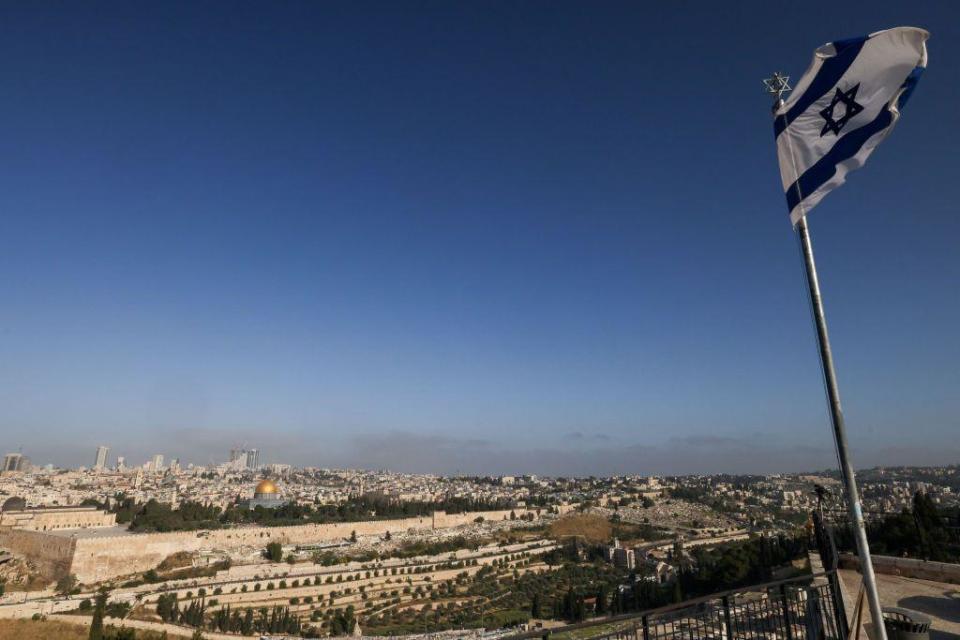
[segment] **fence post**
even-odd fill
[[[836,626],[841,639],[849,638],[849,628],[845,610],[845,605],[843,601],[841,588],[838,571],[835,569],[828,575],[828,580],[831,592],[831,599],[834,611],[834,615],[836,620]]]
[[[806,590],[806,610],[804,618],[804,637],[809,640],[825,640],[826,636],[826,630],[823,613],[820,604],[820,594],[817,587],[809,586]]]
[[[643,640],[650,640],[649,629],[649,621],[647,615],[643,615],[642,622]]]
[[[729,596],[724,596],[722,600],[724,612],[724,622],[727,638],[727,640],[733,640],[733,635]]]
[[[784,611],[785,631],[786,640],[793,640],[793,633],[790,615],[790,609],[789,602],[786,591],[786,585],[781,583],[780,588],[781,600]]]

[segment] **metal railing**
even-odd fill
[[[832,586],[828,583],[799,587],[783,583],[763,591],[731,594],[671,611],[649,613],[642,616],[639,631],[634,637],[645,640],[708,639],[737,640],[776,639],[792,640],[809,639],[817,640],[826,639],[841,640],[842,636],[832,606],[823,606],[830,602]]]
[[[830,530],[825,527],[821,513],[815,511],[813,515],[814,529],[814,543],[826,571],[716,593],[676,604],[640,612],[607,617],[550,629],[537,629],[511,635],[503,640],[520,640],[568,635],[577,640],[846,640],[849,632],[838,572],[839,555]]]
[[[841,597],[836,587],[836,570],[746,587],[642,612],[609,617],[550,629],[533,630],[509,636],[510,640],[546,637],[570,633],[580,640],[788,640],[845,640],[847,633]]]

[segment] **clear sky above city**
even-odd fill
[[[930,29],[930,64],[898,127],[863,169],[810,216],[856,465],[958,463],[960,415],[960,218],[957,205],[960,6],[956,3],[720,3],[550,2],[4,3],[0,8],[0,57],[4,62],[0,149],[0,443],[44,463],[91,465],[97,443],[137,464],[154,452],[196,463],[224,460],[231,445],[258,447],[265,462],[443,472],[576,474],[789,471],[836,466],[800,260],[780,185],[767,98],[759,81],[777,69],[798,78],[821,43],[903,24]]]

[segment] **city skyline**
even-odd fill
[[[257,470],[274,465],[336,469],[385,469],[400,473],[487,476],[535,474],[556,477],[567,476],[644,475],[677,476],[705,474],[760,475],[775,473],[818,473],[834,469],[829,459],[834,452],[826,447],[795,445],[791,448],[771,445],[762,434],[755,434],[747,441],[706,435],[675,440],[665,448],[634,446],[618,447],[613,443],[583,443],[585,436],[580,433],[563,434],[565,438],[575,443],[575,448],[547,450],[539,452],[491,450],[491,443],[480,440],[459,442],[438,436],[434,441],[415,434],[395,433],[379,445],[360,438],[346,454],[312,457],[308,454],[288,454],[274,449],[262,460],[260,448],[232,447],[227,450],[217,450],[218,443],[204,453],[178,454],[171,448],[143,453],[101,445],[97,447],[97,459],[102,448],[113,453],[114,458],[106,458],[106,470],[116,469],[120,460],[127,470],[138,468],[154,469],[157,460],[169,459],[182,467],[209,468],[236,461],[238,470]],[[959,456],[956,450],[948,449],[933,457],[918,449],[888,447],[882,450],[855,450],[859,469],[884,467],[939,466],[955,464]],[[767,459],[764,464],[746,468],[730,462],[746,448]],[[63,468],[97,468],[97,466],[70,461],[83,456],[67,456],[66,461],[41,459],[32,462],[40,467],[49,464]],[[371,450],[382,451],[380,457],[369,463]],[[21,456],[30,463],[27,454],[10,452],[7,456]],[[487,453],[479,460],[472,460],[478,451]],[[497,464],[488,464],[487,456],[497,458]]]
[[[834,456],[797,252],[779,183],[768,101],[759,82],[777,68],[799,78],[818,44],[899,24],[931,27],[932,66],[906,117],[874,161],[811,215],[855,465],[952,463],[959,459],[960,383],[960,259],[953,245],[960,229],[950,197],[954,170],[956,84],[949,81],[959,69],[957,7],[878,2],[867,15],[855,6],[835,6],[827,23],[805,8],[752,3],[735,6],[651,7],[616,2],[590,8],[559,2],[475,6],[428,3],[417,13],[387,4],[285,5],[268,12],[178,3],[136,8],[112,2],[100,13],[76,5],[54,13],[29,5],[5,8],[5,22],[14,26],[0,49],[15,65],[0,112],[10,132],[0,143],[8,187],[0,193],[5,230],[0,260],[4,334],[0,338],[0,429],[7,452],[21,448],[36,464],[87,465],[98,442],[131,462],[156,455],[204,464],[239,442],[257,443],[266,462],[456,473],[768,472],[830,468]],[[788,20],[789,31],[764,28]]]

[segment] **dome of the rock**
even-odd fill
[[[276,484],[272,480],[264,479],[258,483],[254,491],[255,496],[259,497],[274,496],[280,493]]]

